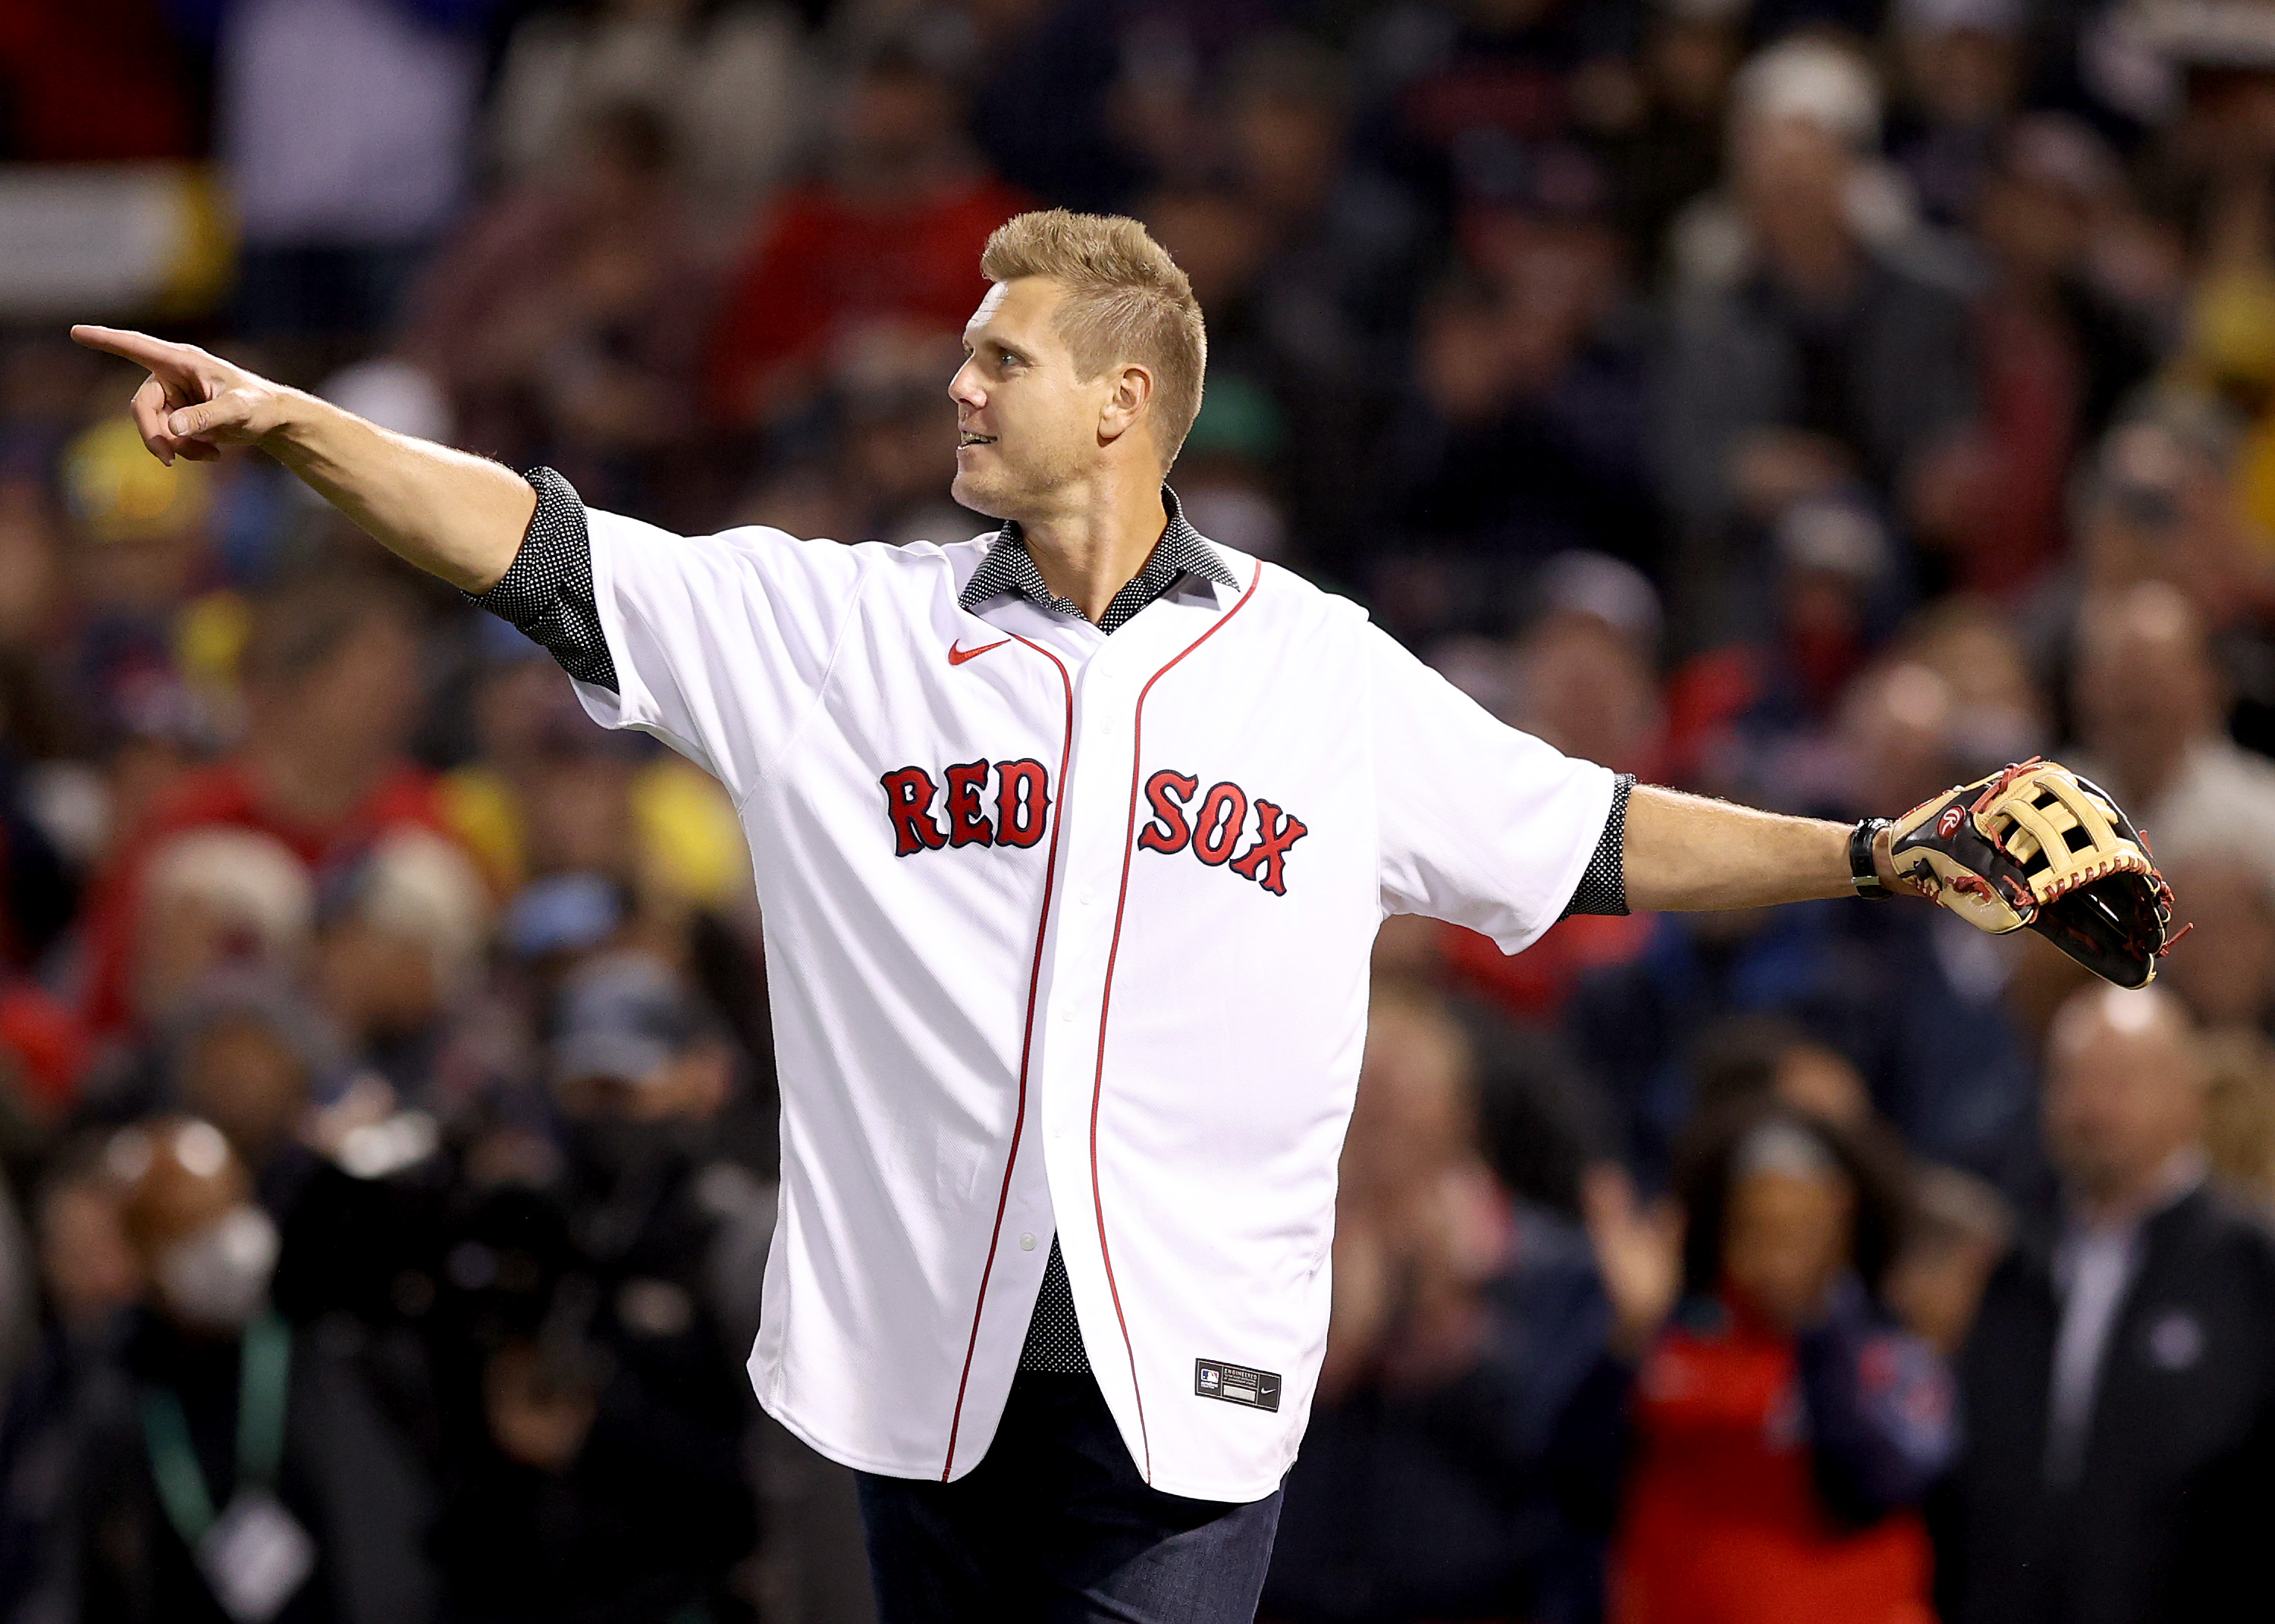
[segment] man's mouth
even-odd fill
[[[958,444],[960,449],[971,446],[991,444],[994,443],[996,437],[979,434],[972,431],[961,431]]]

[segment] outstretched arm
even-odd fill
[[[1636,911],[1722,910],[1854,895],[1848,851],[1850,826],[1772,813],[1640,783],[1630,795],[1625,829],[1624,880],[1627,904]],[[1916,888],[1898,879],[1889,857],[1889,834],[1883,829],[1874,845],[1874,865],[1882,884],[1895,891],[1912,893]]]
[[[147,448],[170,466],[177,457],[210,461],[225,444],[257,444],[386,547],[407,561],[470,593],[480,593],[497,584],[512,563],[536,507],[536,495],[526,480],[497,463],[386,430],[302,391],[276,384],[196,347],[102,326],[73,327],[74,341],[146,366],[151,374],[132,399],[132,414]]]

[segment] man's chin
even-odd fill
[[[952,480],[949,495],[958,505],[978,515],[1001,520],[1009,517],[1002,495],[990,487],[988,484],[960,472]]]

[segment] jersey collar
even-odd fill
[[[1112,633],[1190,574],[1237,589],[1240,582],[1213,548],[1186,519],[1175,493],[1165,484],[1160,489],[1168,524],[1144,568],[1115,594],[1098,624],[1100,632]],[[1031,554],[1017,521],[1006,521],[959,597],[959,606],[972,611],[989,600],[1008,594],[1022,597],[1054,613],[1078,619],[1085,618],[1077,604],[1051,593]]]

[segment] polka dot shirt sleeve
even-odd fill
[[[481,594],[465,594],[468,601],[509,622],[550,652],[571,676],[614,693],[619,684],[601,625],[595,595],[591,540],[582,502],[568,481],[551,468],[540,467],[525,475],[537,494],[537,506],[512,564],[497,584]]]

